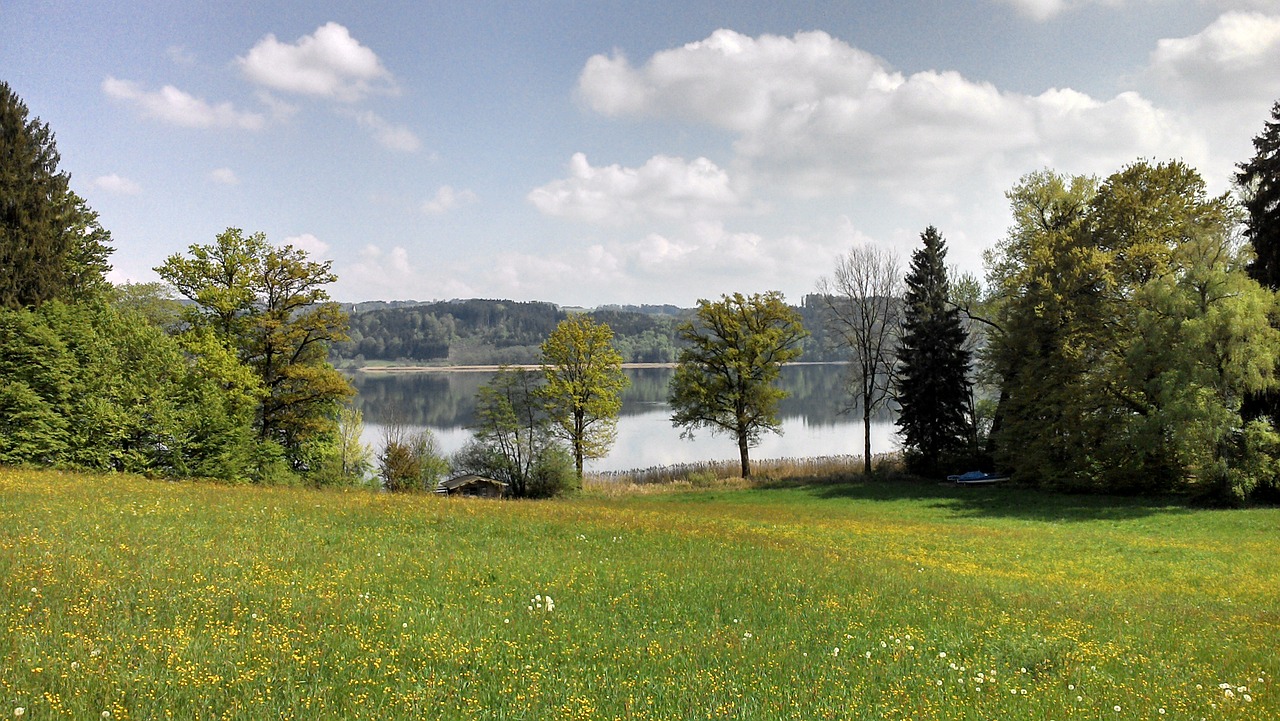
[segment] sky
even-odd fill
[[[62,167],[114,237],[113,282],[154,282],[154,266],[235,226],[332,262],[331,297],[340,301],[477,298],[548,301],[566,306],[661,303],[686,306],[727,293],[781,291],[796,304],[856,245],[891,249],[906,263],[929,224],[942,232],[957,270],[982,275],[982,252],[1002,238],[1011,219],[1004,193],[1030,171],[1108,175],[1135,161],[1180,159],[1199,169],[1213,193],[1229,192],[1235,164],[1245,161],[1280,95],[1280,0],[812,0],[517,2],[241,2],[0,0],[0,76],[55,133]]]

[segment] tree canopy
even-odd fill
[[[310,470],[333,439],[339,405],[353,393],[349,383],[327,363],[328,344],[345,339],[346,314],[330,301],[323,286],[335,281],[330,262],[310,262],[305,252],[291,246],[273,247],[261,232],[246,236],[240,229],[229,228],[210,245],[190,245],[189,255],[172,255],[156,271],[194,304],[186,317],[193,328],[210,330],[254,371],[263,388],[255,423],[261,439],[279,445],[293,470]]]
[[[680,350],[676,370],[671,381],[669,402],[673,410],[672,425],[685,426],[684,435],[690,435],[697,427],[727,433],[737,441],[743,478],[750,476],[749,448],[756,445],[764,431],[781,432],[776,407],[786,393],[775,385],[782,365],[800,356],[799,344],[806,334],[797,312],[785,304],[781,294],[775,291],[762,294],[724,296],[718,301],[699,300],[696,318],[679,326],[678,337],[688,345]]]
[[[1130,491],[1164,489],[1191,481],[1236,498],[1265,478],[1256,474],[1239,475],[1241,467],[1263,468],[1269,436],[1264,427],[1247,425],[1240,413],[1243,395],[1272,386],[1280,338],[1269,322],[1277,310],[1275,297],[1242,272],[1247,259],[1232,233],[1236,217],[1227,196],[1209,197],[1198,173],[1180,162],[1132,164],[1099,183],[1087,178],[1066,178],[1049,172],[1032,174],[1009,193],[1016,221],[1007,238],[987,258],[1002,334],[996,335],[991,353],[1002,387],[1002,422],[997,440],[1001,462],[1027,480],[1071,487]]]
[[[543,392],[554,432],[568,443],[573,454],[576,472],[581,480],[584,469],[584,459],[597,459],[607,454],[616,437],[616,422],[622,406],[621,393],[629,383],[622,369],[622,357],[612,344],[613,333],[610,326],[594,322],[588,315],[576,314],[562,321],[541,346],[545,384]]]

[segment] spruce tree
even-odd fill
[[[1242,192],[1244,206],[1247,212],[1246,235],[1254,250],[1255,258],[1249,267],[1250,275],[1260,283],[1274,290],[1280,289],[1280,100],[1272,107],[1271,120],[1265,124],[1263,132],[1253,140],[1256,155],[1250,161],[1240,164],[1236,179]]]
[[[60,159],[51,129],[37,118],[29,119],[28,108],[6,82],[0,82],[0,308],[33,308],[52,298],[73,298],[101,285],[107,266],[109,234],[98,224],[97,217],[78,196],[69,190],[69,176],[57,168]]]
[[[1245,235],[1254,250],[1254,258],[1248,267],[1249,274],[1262,285],[1274,291],[1280,289],[1280,100],[1273,105],[1270,122],[1265,123],[1263,132],[1254,138],[1255,155],[1250,161],[1240,164],[1236,178],[1246,212]],[[1268,417],[1280,427],[1280,392],[1271,390],[1246,395],[1242,414],[1249,419]]]
[[[946,253],[945,241],[934,226],[930,226],[920,235],[924,246],[914,252],[906,280],[907,289],[904,302],[902,335],[898,349],[897,399],[901,409],[897,420],[909,468],[915,473],[936,474],[944,463],[956,461],[971,437],[972,421],[968,411],[971,384],[968,378],[971,354],[963,347],[967,336],[958,311],[949,301],[949,285],[945,263]]]

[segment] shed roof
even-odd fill
[[[455,490],[461,487],[475,483],[480,483],[500,486],[506,488],[509,484],[490,478],[473,474],[467,474],[442,481],[437,485],[437,491],[444,491]]]

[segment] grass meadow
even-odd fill
[[[746,488],[717,487],[581,497],[553,502],[508,502],[200,484],[0,468],[0,718],[355,719],[1274,719],[1280,713],[1280,509],[1209,511],[1149,500],[1050,495],[1005,488],[963,488],[890,481]]]

